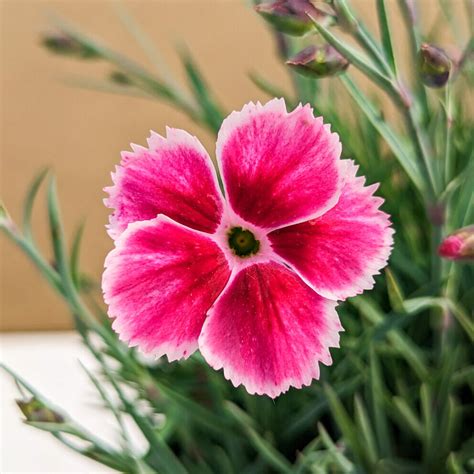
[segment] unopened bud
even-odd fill
[[[439,246],[438,252],[441,257],[451,260],[474,260],[474,225],[462,228],[445,238]]]
[[[349,67],[349,62],[336,50],[331,45],[327,44],[323,46],[311,45],[301,51],[293,57],[289,59],[286,63],[295,70],[300,73],[312,77],[324,77],[336,75],[345,71]]]
[[[255,9],[260,15],[279,31],[292,35],[301,36],[314,29],[313,23],[309,15],[315,19],[326,25],[334,21],[335,13],[327,3],[307,0],[277,0],[271,3],[263,3],[256,6]]]
[[[100,54],[92,47],[79,41],[66,33],[59,31],[60,32],[47,33],[42,36],[41,42],[48,50],[56,54],[78,57],[82,59],[95,59],[100,57]]]
[[[38,422],[58,423],[62,423],[65,421],[63,416],[45,405],[34,397],[28,400],[15,400],[18,406],[24,415],[27,421]]]
[[[127,85],[131,85],[133,82],[129,76],[121,71],[113,71],[109,76],[111,81],[117,84],[127,86]]]
[[[448,81],[452,64],[450,59],[444,50],[435,46],[425,43],[421,45],[418,55],[418,65],[420,77],[423,83],[428,87],[437,88],[443,87]]]

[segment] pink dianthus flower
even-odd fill
[[[337,302],[374,286],[373,276],[386,264],[392,244],[392,232],[388,215],[378,209],[384,200],[373,195],[377,185],[364,187],[365,179],[356,175],[357,167],[351,160],[340,160],[341,146],[338,136],[307,106],[299,106],[289,114],[282,99],[275,99],[263,105],[250,103],[224,120],[217,138],[217,160],[224,191],[220,193],[217,175],[208,154],[196,138],[181,130],[168,128],[166,138],[152,132],[146,148],[133,145],[133,152],[124,152],[108,192],[107,206],[115,210],[110,219],[109,233],[115,240],[115,249],[107,256],[103,278],[103,291],[115,329],[125,342],[157,356],[167,355],[169,361],[188,357],[198,349],[213,368],[222,370],[235,386],[243,384],[248,392],[276,397],[291,386],[300,388],[319,376],[319,363],[331,365],[329,347],[339,347],[339,332],[343,330],[335,309]]]

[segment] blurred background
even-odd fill
[[[104,258],[113,245],[105,231],[108,213],[102,203],[104,196],[102,188],[110,183],[110,173],[119,161],[119,151],[128,149],[131,141],[143,145],[150,129],[162,133],[166,125],[183,128],[198,136],[212,156],[215,146],[212,134],[193,123],[183,114],[163,102],[82,89],[77,84],[92,77],[103,78],[113,71],[102,63],[84,61],[51,54],[40,45],[40,36],[51,28],[51,17],[57,15],[69,21],[80,29],[143,64],[153,71],[153,66],[122,20],[128,13],[150,38],[175,76],[185,81],[176,49],[185,44],[192,52],[213,91],[226,110],[240,109],[245,102],[268,99],[249,79],[248,72],[256,71],[288,90],[288,76],[276,56],[270,32],[246,0],[169,0],[142,1],[68,0],[1,0],[1,176],[2,196],[14,217],[18,218],[24,194],[33,176],[44,166],[52,167],[57,177],[62,211],[69,237],[81,220],[86,218],[82,262],[82,268],[99,280]],[[0,239],[1,253],[1,307],[0,330],[7,331],[71,328],[71,321],[64,306],[20,252],[4,239]],[[45,200],[37,199],[38,210],[33,215],[39,241],[45,249],[48,241],[45,209],[40,208]],[[376,24],[372,0],[357,0],[352,2],[369,26]],[[439,11],[431,0],[420,1],[424,24],[434,24]],[[403,48],[405,32],[398,15],[393,17],[396,47]],[[452,0],[452,8],[462,7],[461,1]],[[395,2],[388,2],[390,8],[396,8]]]

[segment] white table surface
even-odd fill
[[[79,360],[91,369],[96,365],[74,332],[57,332],[55,333],[26,333],[0,334],[0,361],[22,376],[49,400],[67,411],[73,419],[78,421],[96,435],[112,443],[118,444],[119,437],[113,418],[100,409],[98,396],[80,365]],[[1,370],[0,377],[1,426],[0,431],[0,473],[43,473],[87,473],[112,472],[110,469],[71,451],[64,447],[50,435],[23,424],[21,420],[23,416],[14,402],[14,398],[20,398],[17,388],[8,375]]]

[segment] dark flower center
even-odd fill
[[[241,227],[235,227],[229,230],[228,237],[228,242],[230,247],[236,255],[242,257],[246,257],[257,253],[260,247],[260,242],[256,240],[254,234],[248,230],[245,230]]]

